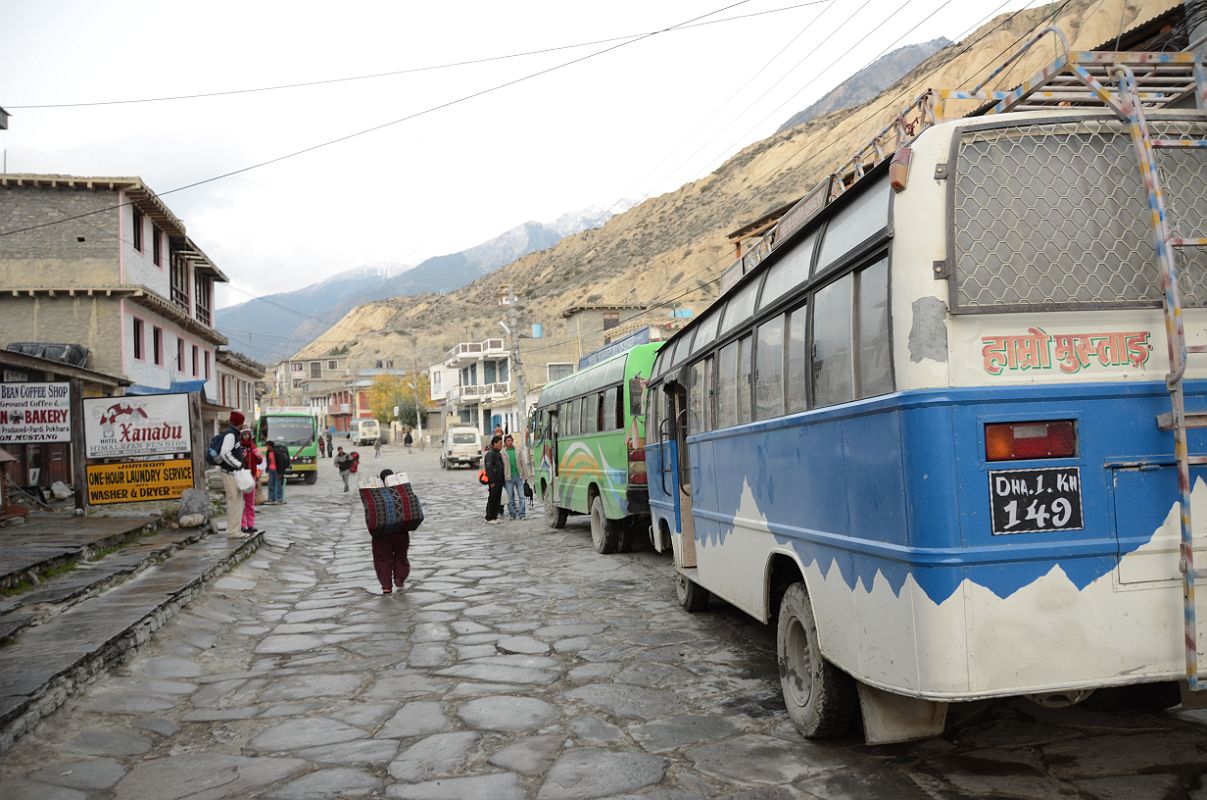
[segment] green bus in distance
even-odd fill
[[[649,513],[645,450],[644,391],[659,343],[641,344],[544,387],[532,417],[535,488],[544,501],[546,519],[553,528],[563,528],[570,514],[590,515],[592,543],[599,554],[630,550],[637,536],[648,534]]]
[[[285,444],[289,451],[291,463],[285,474],[285,479],[301,477],[309,485],[317,482],[318,444],[318,418],[308,409],[266,409],[261,412],[256,425],[256,441],[262,452],[267,442]]]

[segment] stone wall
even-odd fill
[[[82,287],[119,284],[119,217],[117,192],[82,189],[30,187],[0,187],[0,231],[9,231],[56,221],[92,212],[100,212],[58,224],[0,237],[0,289],[8,287]],[[61,337],[53,337],[52,341],[67,341]]]
[[[0,292],[0,346],[22,341],[79,343],[91,348],[89,368],[115,375],[123,375],[120,300],[103,296],[45,297],[14,296]],[[0,237],[1,242],[8,237]]]

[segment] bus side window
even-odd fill
[[[866,397],[892,392],[893,386],[889,341],[888,286],[888,258],[883,258],[858,274],[858,327],[859,397]]]
[[[752,338],[749,334],[738,340],[738,371],[736,388],[737,392],[737,408],[738,424],[743,424],[752,421],[752,365],[751,361],[752,349]]]
[[[721,349],[717,364],[717,376],[716,380],[717,392],[717,407],[716,428],[722,428],[732,427],[737,424],[737,359],[738,343],[734,341],[726,345]]]
[[[755,411],[756,419],[763,420],[775,418],[784,414],[784,316],[780,316],[761,325],[758,330],[757,349],[757,368],[755,384]]]
[[[600,430],[618,430],[623,428],[623,416],[619,413],[622,407],[618,402],[618,387],[611,387],[604,392],[601,413],[603,420]]]
[[[710,355],[703,362],[703,383],[701,397],[703,406],[701,431],[705,431],[715,429],[715,387],[714,383],[715,361],[714,356]]]
[[[788,313],[787,336],[787,356],[786,397],[787,413],[791,414],[805,411],[807,407],[806,372],[806,338],[807,306],[803,305]]]
[[[815,406],[825,406],[854,400],[851,330],[853,274],[848,274],[815,293],[811,348],[811,357],[813,384],[813,401]]]
[[[687,390],[688,397],[687,402],[688,418],[687,422],[688,434],[694,434],[704,430],[703,421],[704,373],[704,361],[699,361],[690,368]]]

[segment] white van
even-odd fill
[[[483,454],[482,434],[474,427],[452,427],[445,431],[440,459],[441,469],[450,469],[454,466],[465,465],[475,469],[480,467]]]
[[[373,419],[360,419],[352,421],[349,436],[355,446],[370,446],[375,444],[378,440],[380,436],[380,426],[377,420]]]

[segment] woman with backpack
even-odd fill
[[[255,486],[260,473],[259,465],[263,460],[259,451],[256,447],[250,426],[244,425],[240,431],[240,445],[243,450],[243,459],[244,467],[250,471],[254,480],[252,491],[243,493],[243,509],[241,519],[241,529],[244,534],[253,534],[259,532],[255,527]]]

